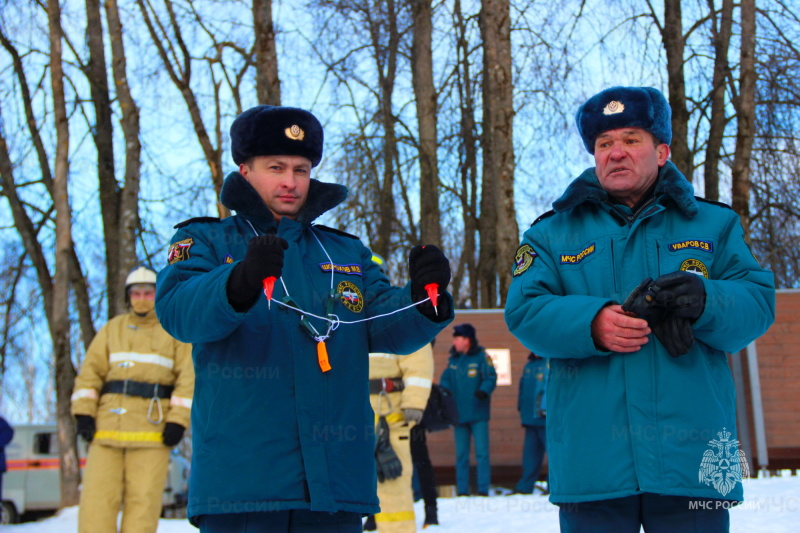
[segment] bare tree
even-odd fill
[[[252,6],[254,25],[255,43],[256,87],[259,104],[281,105],[281,88],[278,69],[278,58],[275,40],[275,31],[272,14],[272,0],[253,0]]]
[[[755,0],[741,0],[741,27],[740,70],[739,93],[733,100],[737,111],[737,131],[735,157],[732,173],[732,207],[739,215],[745,234],[746,240],[750,241],[750,170],[753,141],[755,130],[755,100],[756,86],[755,57],[756,27],[756,11]]]
[[[483,43],[483,126],[482,140],[483,160],[482,193],[480,225],[481,247],[481,307],[494,307],[498,305],[497,292],[499,292],[499,305],[503,307],[511,280],[511,272],[508,264],[519,242],[519,233],[514,202],[513,87],[511,64],[510,5],[509,0],[483,0],[480,18]],[[500,284],[495,285],[495,278]]]
[[[70,277],[69,273],[72,244],[71,229],[71,214],[68,189],[69,163],[69,125],[66,107],[62,58],[62,38],[61,15],[58,0],[48,0],[51,85],[55,126],[57,142],[53,186],[54,203],[56,214],[56,254],[51,328],[56,374],[57,417],[59,446],[61,491],[61,507],[77,504],[79,499],[78,487],[80,478],[80,469],[76,447],[76,430],[70,411],[70,400],[76,374],[71,358],[69,307]]]
[[[163,21],[149,0],[136,0],[153,43],[157,50],[165,69],[171,80],[182,96],[189,112],[196,136],[200,144],[210,171],[211,178],[217,198],[220,194],[224,177],[222,166],[222,144],[220,88],[220,82],[213,81],[214,109],[213,141],[204,121],[197,95],[191,85],[193,59],[183,35],[183,31],[172,0],[162,0],[166,12],[167,24]],[[218,202],[217,206],[219,215],[223,218],[230,215],[230,210]]]
[[[431,0],[412,0],[413,38],[411,64],[419,130],[420,204],[420,235],[423,243],[441,245],[441,235],[439,197],[439,183],[437,150],[438,146],[437,135],[437,97],[433,77],[432,38],[433,25]]]
[[[668,90],[668,99],[672,112],[672,126],[671,159],[687,179],[691,180],[693,175],[693,155],[688,145],[689,115],[686,103],[686,84],[684,70],[685,37],[683,31],[681,4],[681,0],[664,0],[664,21],[662,26],[653,14],[653,19],[656,23],[662,36],[662,40],[667,59]]]
[[[709,0],[708,4],[711,15],[711,26],[714,49],[714,68],[710,98],[711,102],[708,137],[704,168],[705,197],[715,201],[719,199],[719,173],[722,156],[721,152],[725,130],[727,123],[725,104],[726,84],[730,74],[730,69],[728,61],[729,46],[732,32],[733,12],[733,0],[723,0],[719,16],[715,16],[714,2]]]

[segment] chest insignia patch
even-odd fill
[[[341,281],[337,287],[337,293],[341,294],[340,301],[344,304],[346,308],[355,313],[359,313],[363,310],[364,304],[362,293],[356,285],[348,281]]]
[[[713,243],[706,241],[694,239],[681,241],[668,244],[668,250],[672,252],[688,249],[694,249],[712,253],[713,251]]]
[[[323,263],[319,263],[319,266],[323,272],[329,273],[332,269],[336,273],[340,273],[350,275],[354,275],[361,276],[362,274],[361,265],[357,264],[341,265],[337,264],[333,264],[329,262],[325,262]]]
[[[680,270],[703,276],[708,279],[709,278],[708,269],[704,263],[696,259],[687,259],[680,265]]]
[[[533,249],[530,245],[526,244],[520,246],[515,254],[515,267],[513,271],[513,276],[515,277],[520,275],[530,268],[538,254]]]
[[[560,260],[561,264],[577,264],[583,261],[587,257],[592,254],[596,252],[596,247],[595,243],[593,243],[587,247],[583,250],[576,254],[560,254]]]
[[[226,264],[231,264],[235,261],[234,260],[231,254],[229,253],[225,255],[224,262]]]
[[[476,368],[469,368],[467,373],[468,377],[476,377],[478,372]]]
[[[168,255],[168,264],[172,264],[189,259],[190,255],[189,251],[193,243],[193,238],[188,238],[171,244]]]

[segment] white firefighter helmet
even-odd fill
[[[126,279],[125,286],[126,292],[132,285],[139,284],[156,284],[156,272],[145,267],[139,266],[130,272]]]

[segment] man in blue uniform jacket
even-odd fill
[[[547,360],[531,352],[519,382],[517,407],[525,432],[522,463],[522,475],[515,487],[515,493],[524,494],[532,494],[534,487],[539,475],[546,450],[546,430],[545,426],[546,414],[545,396],[548,380],[549,369]]]
[[[595,166],[581,174],[525,234],[517,253],[504,316],[511,332],[529,349],[550,360],[550,380],[547,392],[547,429],[551,500],[560,505],[561,531],[638,532],[642,524],[646,532],[728,532],[730,503],[743,500],[742,481],[748,466],[737,449],[735,391],[726,353],[739,351],[765,332],[775,318],[775,293],[772,273],[760,267],[745,241],[738,215],[726,205],[694,197],[692,185],[670,161],[671,110],[661,91],[648,87],[612,87],[590,98],[577,112],[576,121],[586,150],[594,156]]]
[[[458,423],[454,428],[456,455],[456,473],[457,495],[462,496],[470,495],[470,454],[471,440],[475,441],[475,455],[477,466],[477,495],[488,496],[491,478],[490,462],[489,423],[491,412],[491,395],[496,386],[497,375],[491,359],[478,343],[475,328],[470,324],[460,324],[454,327],[453,342],[447,367],[442,374],[440,385],[452,392],[456,402],[459,416]]]
[[[178,224],[169,253],[169,265],[159,274],[156,307],[161,324],[174,337],[193,344],[196,381],[192,420],[194,449],[188,513],[191,521],[207,532],[254,530],[290,532],[360,531],[362,513],[377,513],[374,423],[369,401],[368,352],[408,354],[424,346],[453,319],[452,297],[445,291],[450,279],[449,261],[436,246],[416,246],[409,255],[410,284],[394,288],[371,259],[372,253],[356,237],[311,222],[346,199],[347,188],[309,178],[322,156],[323,132],[319,121],[308,111],[286,107],[258,106],[239,115],[231,126],[231,151],[238,169],[226,178],[219,200],[237,214],[224,220],[201,218]],[[436,283],[439,295],[437,309],[432,305],[425,287]]]

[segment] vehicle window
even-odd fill
[[[58,442],[56,433],[52,433],[36,433],[34,436],[34,453],[42,455],[58,455]]]

